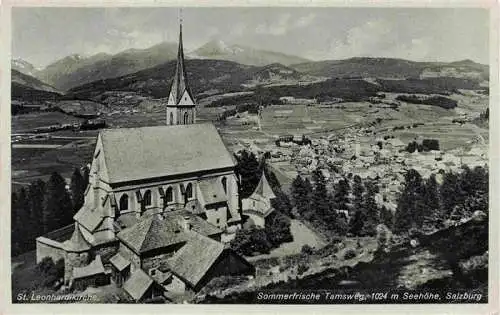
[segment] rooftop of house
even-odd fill
[[[192,287],[196,287],[200,281],[223,252],[225,248],[224,244],[199,234],[192,233],[190,239],[173,257],[168,260],[168,264],[172,272],[186,282]]]
[[[117,270],[122,271],[129,266],[130,266],[131,262],[126,259],[118,253],[112,257],[110,258],[110,262],[113,266],[117,268]]]
[[[141,299],[154,282],[154,280],[141,269],[139,268],[133,272],[128,280],[124,283],[123,288],[133,299],[137,300]]]
[[[234,167],[236,162],[225,146],[216,128],[211,124],[192,124],[190,125],[158,126],[149,127],[109,129],[102,130],[99,135],[103,145],[102,152],[105,162],[105,171],[101,175],[103,180],[109,183],[116,183],[175,175]]]
[[[104,274],[105,272],[104,266],[103,266],[100,255],[97,255],[95,258],[89,265],[81,267],[75,267],[73,270],[73,279],[77,279],[84,278],[100,274]]]
[[[222,233],[219,229],[206,221],[195,215],[189,215],[187,211],[182,211],[162,216],[158,215],[152,215],[144,217],[136,224],[123,230],[117,234],[117,238],[134,251],[139,254],[152,250],[165,247],[176,244],[186,242],[189,238],[188,232],[194,231],[209,236]],[[183,226],[186,219],[188,220],[189,227]]]

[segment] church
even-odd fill
[[[238,274],[251,274],[254,269],[246,260],[230,250],[224,244],[230,241],[241,226],[242,221],[238,190],[238,179],[235,172],[236,162],[233,156],[226,148],[215,126],[211,124],[196,124],[196,103],[188,83],[184,57],[181,24],[176,69],[166,105],[166,125],[135,128],[104,129],[99,133],[93,155],[84,205],[74,216],[75,224],[71,239],[63,241],[41,237],[37,238],[37,262],[46,256],[65,259],[65,283],[71,283],[77,274],[79,279],[84,279],[83,275],[92,278],[92,267],[102,276],[103,265],[111,266],[114,281],[126,288],[138,289],[136,285],[129,283],[141,278],[142,283],[151,283],[143,291],[130,293],[131,296],[153,296],[161,287],[188,288],[197,290],[211,278],[207,273],[216,271],[217,275]],[[209,254],[204,248],[214,248]]]

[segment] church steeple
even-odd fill
[[[182,18],[180,21],[179,38],[179,42],[175,74],[172,83],[167,105],[167,125],[187,124],[191,124],[195,122],[195,103],[190,90],[188,83],[184,58],[182,34]]]

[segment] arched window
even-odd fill
[[[127,194],[123,194],[120,199],[119,204],[120,211],[123,211],[128,210],[128,200],[129,198]]]
[[[173,191],[172,187],[168,187],[165,193],[166,202],[169,203],[173,201]]]
[[[223,188],[225,193],[227,194],[227,178],[225,177],[223,177],[221,181],[222,185]]]
[[[189,116],[188,112],[185,112],[184,115],[184,124],[189,124]]]
[[[145,206],[150,206],[152,202],[151,193],[151,191],[150,190],[146,190],[144,194],[143,201]]]
[[[192,184],[190,183],[188,183],[186,187],[186,192],[185,192],[187,200],[188,199],[194,198],[193,197],[193,193]]]
[[[174,123],[174,117],[172,111],[170,114],[170,119],[169,117],[170,121],[170,125],[173,125]]]

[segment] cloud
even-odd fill
[[[114,54],[130,48],[143,49],[150,47],[164,41],[175,41],[177,34],[171,32],[145,31],[135,30],[129,31],[121,30],[117,28],[112,28],[107,30],[99,42],[97,42],[92,45],[85,45],[83,48],[83,53],[89,55],[94,54],[98,52],[102,52],[110,54]]]
[[[255,33],[259,34],[282,35],[286,33],[289,27],[288,28],[290,17],[291,19],[291,14],[287,13],[285,14],[281,14],[276,21],[271,22],[267,21],[256,26]]]
[[[296,20],[295,25],[294,23],[294,28],[301,28],[306,27],[313,23],[315,18],[316,18],[316,14],[312,13],[308,14],[310,15],[303,16]]]
[[[281,35],[283,35],[292,30],[306,27],[312,24],[317,14],[311,13],[307,15],[296,18],[292,17],[291,13],[286,13],[280,15],[276,20],[271,22],[267,21],[264,23],[258,24],[255,30],[255,34]]]
[[[370,20],[359,26],[354,27],[347,31],[345,39],[338,39],[333,41],[330,45],[330,50],[335,57],[340,58],[355,56],[372,56],[377,53],[376,51],[382,42],[386,42],[391,35],[392,29],[390,23],[384,20],[379,19],[377,20]]]
[[[330,44],[328,51],[323,53],[323,58],[345,59],[355,56],[377,57],[401,58],[415,60],[422,60],[432,55],[433,39],[427,36],[419,36],[406,32],[402,37],[400,31],[402,26],[383,19],[375,19],[367,21],[360,25],[353,27],[347,31],[345,37],[341,39],[334,39]]]
[[[245,32],[247,28],[245,24],[241,23],[237,23],[239,24],[233,25],[235,26],[231,28],[229,35],[235,37],[242,36]]]
[[[209,27],[208,29],[207,27],[206,36],[210,38],[220,34],[220,32],[218,28],[214,27]]]

